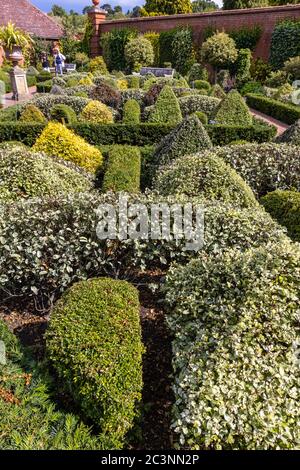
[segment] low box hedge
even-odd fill
[[[246,97],[248,106],[252,108],[290,125],[300,118],[300,106],[295,105],[290,103],[286,103],[260,95],[252,94],[247,94]]]
[[[156,144],[173,130],[173,126],[162,124],[143,123],[135,125],[113,124],[104,125],[84,123],[79,123],[70,127],[75,133],[82,137],[91,144],[99,146],[102,145],[125,144],[133,146],[144,146]],[[263,142],[272,140],[276,133],[276,127],[258,123],[252,126],[231,126],[211,125],[205,126],[214,145],[226,145],[233,141],[240,140]],[[9,141],[20,141],[29,146],[33,146],[36,140],[42,132],[45,126],[41,124],[25,124],[17,122],[0,122],[0,142]]]
[[[141,338],[140,309],[138,291],[129,283],[106,278],[102,278],[79,282],[72,286],[55,305],[51,315],[50,324],[46,335],[48,355],[61,380],[66,392],[70,394],[86,417],[96,424],[100,432],[99,437],[105,449],[114,449],[123,447],[126,434],[132,426],[137,413],[136,404],[141,399],[142,381],[142,359],[143,347]]]

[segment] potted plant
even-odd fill
[[[33,45],[33,41],[29,34],[16,27],[13,23],[9,22],[7,25],[0,28],[0,41],[5,51],[7,59],[11,54],[26,54],[26,51],[30,49]]]

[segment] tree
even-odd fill
[[[174,14],[191,13],[192,9],[191,0],[146,0],[146,5],[145,3],[144,10],[149,14],[170,14],[170,15]]]
[[[60,17],[64,17],[68,15],[67,14],[66,10],[62,7],[56,4],[52,6],[51,13],[54,16]]]
[[[219,9],[219,7],[214,1],[210,0],[197,0],[192,2],[192,11],[195,13],[199,12],[214,11]]]
[[[125,55],[126,61],[128,65],[132,70],[137,71],[143,66],[149,66],[153,64],[154,60],[154,53],[152,45],[150,41],[142,36],[137,37],[139,38],[134,38],[128,42],[125,48]]]
[[[264,7],[269,5],[269,1],[267,0],[224,0],[223,3],[223,9],[226,10],[236,9],[251,8]]]
[[[209,38],[203,43],[201,52],[203,61],[211,65],[217,69],[224,67],[228,67],[234,63],[237,60],[238,54],[234,40],[230,36],[224,32],[220,32],[215,34]]]
[[[91,6],[87,6],[83,8],[82,13],[84,15],[85,15],[91,10]]]

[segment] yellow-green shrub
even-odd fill
[[[20,119],[21,122],[34,122],[45,123],[46,119],[44,115],[36,106],[32,104],[28,104],[24,109],[21,114]]]
[[[85,76],[87,77],[83,77],[79,82],[78,85],[92,86],[93,84],[93,82],[89,76]]]
[[[128,89],[128,84],[126,79],[118,79],[117,82],[117,88],[120,90],[124,90]]]
[[[51,155],[57,156],[65,160],[70,161],[82,167],[91,172],[95,171],[102,165],[103,159],[101,152],[96,148],[87,143],[86,141],[72,132],[63,125],[59,123],[50,122],[37,140],[33,148],[36,151],[41,151]]]
[[[83,110],[80,117],[81,121],[85,121],[95,123],[100,123],[105,124],[113,122],[113,115],[111,110],[104,104],[98,101],[91,101]]]

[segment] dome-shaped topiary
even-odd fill
[[[80,120],[93,123],[106,124],[113,122],[113,115],[111,110],[104,104],[98,101],[91,101],[83,110],[80,116]]]
[[[220,158],[214,155],[209,153],[203,157],[200,155],[194,155],[183,157],[175,161],[170,165],[162,168],[157,177],[155,188],[163,195],[176,195],[183,194],[191,197],[195,197],[201,195],[208,199],[215,199],[234,204],[241,207],[249,207],[259,205],[251,189],[235,171]]]
[[[20,198],[54,196],[91,190],[93,185],[90,179],[74,169],[70,168],[60,160],[56,160],[51,157],[41,153],[34,153],[21,146],[12,146],[0,149],[0,201],[9,201],[16,200]]]
[[[221,99],[221,100],[225,98],[226,96],[226,94],[223,89],[219,84],[214,84],[211,89],[211,91],[210,96]]]
[[[88,76],[84,77],[82,77],[79,82],[78,84],[79,86],[82,85],[90,86],[94,84],[93,83],[92,79]]]
[[[24,109],[22,112],[19,120],[22,122],[32,122],[44,123],[47,121],[46,118],[42,112],[36,106],[32,104],[28,104]]]
[[[103,158],[101,152],[96,148],[87,143],[84,139],[78,136],[68,129],[63,125],[59,123],[50,122],[37,140],[33,148],[36,151],[41,151],[61,158],[65,160],[70,161],[86,169],[87,171],[94,172],[103,164]]]
[[[56,121],[65,124],[69,124],[71,125],[76,123],[77,121],[77,117],[75,112],[70,106],[63,104],[56,104],[51,108],[50,113],[51,119],[52,121]]]
[[[154,153],[153,160],[156,165],[165,165],[176,159],[185,155],[190,155],[196,153],[202,149],[212,148],[212,144],[208,135],[204,127],[196,115],[192,115],[187,117],[168,135],[159,143]]]
[[[286,143],[294,145],[300,145],[300,119],[294,123],[294,124],[287,128],[285,132],[279,136],[277,137],[276,142],[281,143]]]
[[[237,90],[231,90],[221,102],[216,111],[214,118],[217,124],[231,125],[248,126],[252,125],[253,119],[249,109],[244,99]]]
[[[98,100],[107,105],[116,109],[120,107],[122,97],[120,91],[107,84],[102,82],[102,83],[92,89],[90,94],[90,98],[94,100]]]
[[[295,241],[300,242],[300,192],[294,191],[284,191],[278,190],[265,195],[260,201],[265,208],[271,215],[274,219],[278,221],[281,225],[287,227],[289,236]]]
[[[171,87],[165,86],[162,90],[157,100],[151,113],[149,118],[149,122],[157,123],[170,124],[176,125],[182,121],[182,116],[178,100]]]
[[[138,71],[143,66],[149,66],[153,64],[154,60],[154,52],[153,47],[150,41],[146,38],[142,36],[138,36],[137,38],[133,38],[126,44],[125,49],[125,56],[127,64],[131,69]]]

